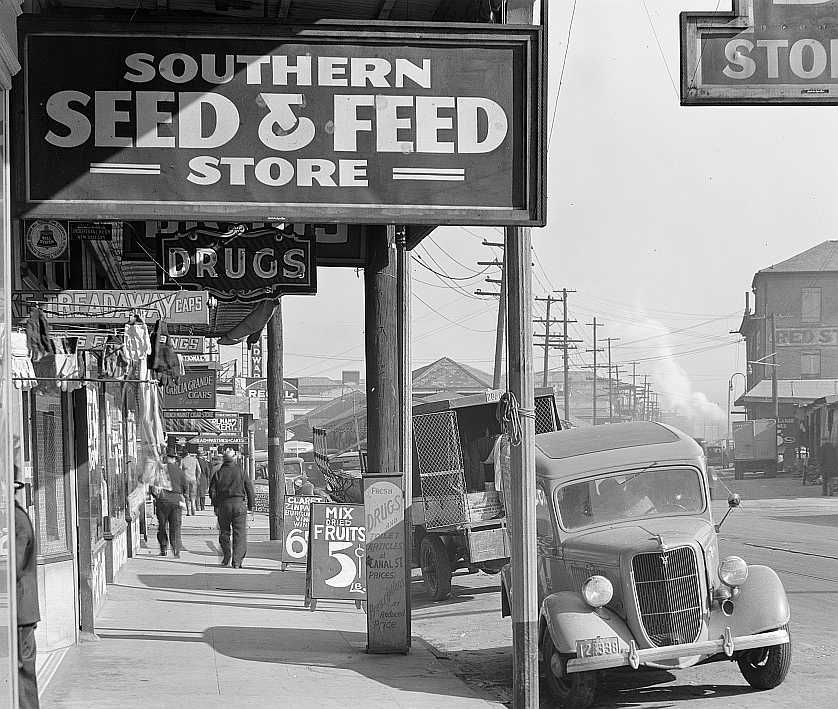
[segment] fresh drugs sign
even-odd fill
[[[684,105],[711,104],[758,104],[765,103],[788,104],[838,104],[838,0],[733,0],[731,12],[686,12],[681,14],[681,100]]]
[[[363,24],[351,29],[319,26],[283,34],[283,28],[124,25],[97,26],[43,18],[24,21],[24,92],[26,175],[22,211],[35,215],[78,213],[143,218],[200,213],[205,219],[272,219],[326,222],[544,224],[544,128],[541,110],[544,60],[540,28],[483,26],[467,31],[461,26],[432,25],[419,32],[390,25]]]

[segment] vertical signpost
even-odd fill
[[[407,652],[409,645],[407,614],[409,558],[405,548],[405,508],[403,475],[399,473],[366,473],[364,477],[364,503],[366,528],[367,603],[368,652],[377,653]]]

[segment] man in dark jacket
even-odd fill
[[[37,584],[37,560],[33,525],[24,507],[15,498],[15,535],[17,622],[18,652],[18,685],[20,709],[37,709],[39,705],[36,671],[36,654],[35,631],[37,624],[40,620]],[[23,488],[23,483],[16,482],[15,487],[19,489]]]
[[[198,479],[198,488],[196,502],[196,508],[202,511],[205,510],[205,499],[209,489],[209,483],[211,472],[210,464],[204,456],[203,450],[199,448],[198,455],[199,472]]]
[[[235,452],[228,448],[224,452],[222,465],[210,481],[210,497],[217,514],[220,533],[219,540],[223,555],[221,566],[227,566],[232,562],[232,568],[241,568],[247,549],[247,513],[253,509],[255,495],[252,482],[235,460]],[[231,527],[232,529],[232,551],[231,548]]]
[[[165,557],[170,542],[174,557],[179,558],[182,547],[181,534],[182,511],[181,504],[189,490],[189,484],[173,453],[169,453],[167,457],[165,468],[166,475],[162,476],[158,485],[152,488],[152,493],[155,498],[155,511],[158,522],[157,540],[160,546],[160,555]]]

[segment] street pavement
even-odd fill
[[[320,602],[315,613],[303,607],[305,572],[297,570],[280,571],[278,543],[266,541],[266,516],[257,514],[244,569],[220,568],[213,515],[208,511],[185,519],[184,550],[181,559],[158,557],[151,528],[148,548],[124,566],[97,619],[97,639],[70,649],[42,696],[44,709],[132,707],[226,709],[280,707],[306,708],[352,705],[366,708],[473,709],[495,706],[453,674],[450,662],[437,659],[424,642],[415,637],[410,655],[387,656],[366,654],[366,618],[352,603]]]
[[[722,662],[672,672],[623,670],[606,674],[595,708],[685,708],[694,699],[702,709],[769,709],[801,705],[836,706],[838,655],[838,497],[820,497],[821,486],[802,486],[799,477],[782,476],[770,480],[752,476],[741,482],[722,476],[722,483],[743,496],[742,507],[731,514],[720,531],[721,556],[737,554],[750,563],[769,565],[780,575],[790,600],[793,653],[792,669],[783,685],[769,692],[755,692],[748,686],[734,663]],[[511,706],[512,675],[511,624],[500,616],[499,578],[481,574],[455,576],[452,600],[429,604],[418,576],[414,578],[413,632],[428,641],[459,676],[477,689]],[[727,508],[725,487],[720,486],[722,495],[712,504],[717,522]],[[551,707],[550,699],[542,694],[541,707]]]

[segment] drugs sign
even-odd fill
[[[306,590],[306,606],[318,599],[362,601],[366,599],[365,549],[366,531],[363,505],[328,503],[311,503]]]
[[[713,104],[838,104],[838,0],[732,0],[732,12],[686,12],[681,14],[681,101],[683,105]]]
[[[349,28],[323,24],[307,28],[227,24],[209,26],[120,24],[33,17],[22,20],[24,84],[17,93],[25,119],[21,188],[22,211],[35,216],[74,214],[144,219],[200,214],[202,219],[356,223],[544,225],[545,150],[542,28],[526,26],[424,24],[421,28],[371,23]]]

